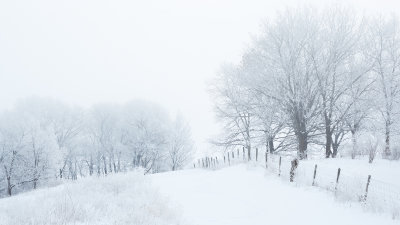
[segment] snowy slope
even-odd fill
[[[242,225],[246,224],[253,225],[263,224],[290,225],[296,224],[319,225],[338,225],[352,225],[399,224],[399,220],[392,220],[388,215],[373,214],[364,212],[359,204],[344,203],[335,201],[334,197],[325,191],[310,187],[295,187],[279,179],[273,174],[267,172],[262,168],[242,164],[215,171],[198,169],[153,175],[153,182],[159,186],[161,192],[180,204],[184,217],[193,225]]]
[[[150,225],[176,224],[185,225],[289,225],[297,224],[314,225],[345,225],[400,224],[399,220],[391,220],[389,215],[364,212],[359,203],[345,203],[336,201],[332,194],[325,190],[313,187],[305,187],[288,183],[269,171],[255,164],[241,164],[217,170],[195,169],[144,176],[139,172],[135,172],[113,175],[102,178],[97,177],[82,179],[72,183],[66,183],[56,187],[34,191],[4,199],[0,199],[0,225],[51,224],[78,224],[102,224],[106,225],[119,224]]]
[[[0,225],[84,225],[118,225],[116,224],[137,225],[151,224],[164,225],[181,224],[179,219],[180,217],[173,207],[173,203],[169,202],[156,191],[152,186],[149,177],[144,176],[142,171],[140,172],[131,172],[123,174],[118,174],[100,178],[96,177],[81,179],[76,182],[66,183],[56,187],[33,191],[8,198],[0,199]]]

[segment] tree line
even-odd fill
[[[271,153],[279,151],[297,151],[298,159],[305,159],[311,151],[323,153],[326,158],[349,154],[353,158],[366,151],[370,156],[371,163],[378,151],[382,152],[382,157],[390,159],[399,158],[398,135],[400,84],[400,38],[399,21],[396,15],[382,16],[362,15],[355,10],[337,5],[328,8],[320,9],[308,7],[289,8],[276,14],[273,19],[263,23],[259,35],[255,36],[237,64],[224,64],[210,87],[214,100],[216,114],[223,123],[224,133],[215,143],[230,149],[241,145],[249,150],[254,146],[264,145]]]
[[[171,119],[168,113],[161,107],[155,104],[138,100],[129,102],[125,104],[98,104],[88,109],[74,107],[55,100],[35,98],[30,98],[17,103],[14,108],[0,113],[0,196],[9,195],[26,190],[35,189],[40,185],[44,186],[55,182],[61,179],[71,179],[75,180],[81,177],[96,175],[98,176],[130,170],[137,167],[143,168],[145,173],[155,173],[163,171],[180,169],[190,161],[193,150],[193,142],[189,125],[180,114],[175,119]]]

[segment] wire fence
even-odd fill
[[[362,175],[349,173],[349,171],[344,171],[340,168],[334,168],[327,166],[300,162],[296,165],[292,164],[294,157],[271,154],[261,153],[257,149],[249,154],[243,150],[238,150],[226,152],[221,158],[215,157],[206,157],[198,160],[193,166],[202,168],[217,169],[246,162],[250,162],[258,166],[266,168],[270,172],[280,177],[289,183],[291,179],[296,186],[314,186],[328,191],[334,194],[335,198],[340,201],[353,202],[357,202],[361,204],[364,209],[372,212],[389,214],[394,219],[400,219],[400,189],[397,185],[375,179],[368,174]]]

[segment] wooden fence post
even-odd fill
[[[291,161],[291,165],[290,176],[290,182],[293,182],[294,181],[295,171],[297,168],[299,163],[298,159],[295,159]]]
[[[281,157],[280,155],[279,161],[279,165],[278,176],[282,175],[281,174]]]
[[[336,191],[338,186],[340,175],[341,169],[339,168],[338,167],[337,176],[335,188],[335,193]]]
[[[313,176],[313,180],[312,185],[313,187],[315,184],[315,182],[317,170],[317,164],[315,164],[314,172]]]
[[[364,198],[363,200],[366,201],[367,199],[368,191],[371,178],[371,175],[368,175],[368,180],[367,181],[365,193]]]
[[[258,161],[258,148],[256,148],[256,161]]]

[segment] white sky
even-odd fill
[[[222,62],[237,61],[250,39],[250,35],[257,33],[260,21],[271,16],[276,10],[289,6],[295,6],[302,2],[320,5],[329,1],[261,0],[245,0],[241,1],[213,0],[118,0],[111,1],[93,0],[54,0],[18,1],[0,0],[0,109],[8,108],[18,99],[34,95],[59,99],[77,105],[88,106],[98,102],[124,102],[137,98],[151,100],[164,106],[172,113],[179,111],[190,121],[199,150],[207,148],[204,143],[210,135],[217,133],[218,127],[215,123],[211,100],[206,90],[206,81],[212,79]],[[363,11],[387,13],[400,9],[400,1],[392,0],[377,0],[373,1],[353,0],[349,3]]]

